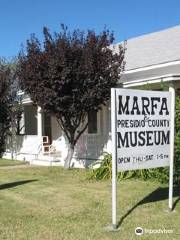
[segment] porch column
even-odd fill
[[[42,110],[40,106],[38,106],[37,111],[37,129],[38,137],[41,138],[42,136]]]

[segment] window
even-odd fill
[[[24,112],[21,112],[21,114],[19,114],[17,118],[16,124],[17,128],[16,126],[16,131],[17,135],[24,135],[25,133],[25,127],[24,123],[25,125],[24,118]]]
[[[25,134],[28,135],[37,135],[37,120],[36,116],[37,112],[37,107],[36,107],[32,105],[26,105],[28,106],[24,106],[24,113],[25,129]]]
[[[93,110],[91,110],[88,114],[88,134],[96,134],[98,133],[97,118],[97,112]]]

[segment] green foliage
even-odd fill
[[[92,171],[90,172],[89,179],[102,180],[107,179],[111,179],[112,177],[112,155],[108,153],[105,153],[103,159],[94,163]],[[127,171],[125,172],[120,172],[118,175],[118,179],[129,179],[135,176],[135,171]]]
[[[176,133],[175,142],[175,170],[174,179],[176,183],[180,183],[180,97],[178,96],[176,100],[176,118],[175,120],[176,124],[175,129]]]
[[[111,154],[107,153],[104,156],[103,160],[101,161],[96,161],[90,174],[89,179],[101,180],[104,179],[111,179],[112,175],[112,158]],[[100,168],[99,166],[100,164]]]
[[[10,70],[7,65],[4,61],[0,59],[0,158],[5,150],[5,139],[7,135],[8,130],[10,126],[10,113],[11,103],[11,99],[10,94],[11,96],[10,89]]]
[[[17,124],[20,120],[22,112],[22,107],[19,103],[19,101],[17,98],[18,86],[18,82],[15,73],[17,63],[15,58],[10,61],[6,61],[5,59],[0,59],[0,157],[2,156],[4,151],[5,151],[6,145],[6,139],[9,135],[10,136],[12,137],[14,130],[18,129]],[[15,131],[15,136],[17,132],[18,131]],[[11,146],[13,145],[12,143]]]
[[[128,171],[123,172],[119,172],[117,178],[120,180],[122,180],[134,178],[138,178],[144,180],[152,179],[156,179],[161,183],[169,181],[168,180],[168,168],[158,168],[156,169],[144,169]],[[93,168],[92,171],[90,173],[89,179],[101,180],[106,179],[111,179],[112,175],[112,155],[108,153],[106,153],[102,161],[97,161],[94,165],[94,167],[98,166],[96,167],[98,168]]]

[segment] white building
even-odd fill
[[[176,26],[176,27],[130,39],[127,41],[125,57],[126,64],[125,66],[125,70],[119,82],[120,85],[125,88],[149,88],[156,90],[160,90],[163,83],[166,86],[173,85],[178,92],[180,92],[180,26]],[[16,159],[29,161],[33,164],[46,165],[64,165],[64,160],[67,154],[67,146],[61,130],[55,117],[42,112],[40,107],[34,106],[29,96],[23,95],[23,103],[24,111],[21,123],[21,134],[16,136],[15,143],[12,152],[12,142],[7,143],[7,150],[4,157],[9,158],[12,156]],[[80,138],[75,148],[75,151],[72,163],[74,167],[86,167],[94,161],[102,157],[104,152],[111,152],[110,116],[110,107],[107,106],[97,113],[93,113],[89,114],[89,124],[88,128]]]

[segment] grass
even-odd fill
[[[110,240],[153,239],[176,239],[180,239],[180,231],[179,227],[180,223],[180,193],[179,188],[175,188],[175,194],[174,201],[176,206],[174,211],[170,213],[167,210],[168,201],[167,198],[167,186],[151,181],[145,182],[138,180],[129,180],[118,182],[118,196],[117,200],[118,210],[118,219],[121,224],[117,232],[108,231],[108,227],[111,223],[111,181],[105,181],[95,182],[86,180],[87,172],[84,170],[72,170],[66,171],[58,167],[26,167],[28,168],[18,169],[0,169],[0,211],[1,215],[0,222],[0,240],[47,240]],[[146,234],[140,237],[135,235],[134,231],[137,226],[149,229],[169,229],[174,231],[170,234]]]
[[[0,158],[0,166],[8,166],[21,165],[26,163],[22,161],[21,161],[6,159],[4,159]]]

